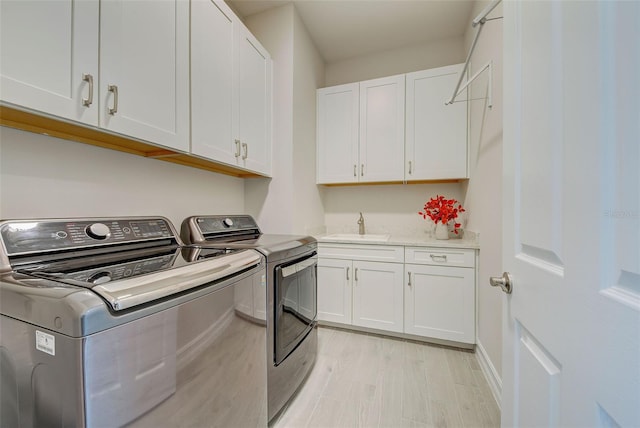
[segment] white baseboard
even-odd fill
[[[501,378],[488,356],[486,350],[478,340],[476,347],[476,352],[475,354],[479,364],[488,382],[490,389],[499,408],[501,408],[502,382]]]

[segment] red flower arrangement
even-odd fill
[[[454,199],[447,199],[443,196],[437,195],[436,198],[431,198],[424,206],[424,211],[418,212],[418,214],[423,216],[424,220],[428,217],[436,223],[448,224],[450,220],[455,220],[458,216],[459,213],[465,212],[465,209]],[[462,225],[459,223],[454,223],[454,233],[458,235],[458,228]]]

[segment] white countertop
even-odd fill
[[[339,240],[335,239],[325,239],[332,234],[319,235],[315,236],[319,243],[328,244],[349,244],[372,245],[391,245],[414,246],[430,247],[449,248],[458,248],[480,250],[477,234],[470,232],[466,232],[464,238],[451,238],[447,240],[438,240],[432,235],[425,233],[421,235],[407,236],[390,234],[388,241],[370,241],[355,239],[344,238]]]

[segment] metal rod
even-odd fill
[[[502,0],[495,0],[485,8],[472,22],[472,27],[476,27],[479,24],[484,24],[484,21],[486,17],[501,1]]]
[[[486,21],[486,16],[503,0],[495,0],[485,8],[472,22],[472,27],[476,27],[480,24],[475,35],[457,84],[454,90],[451,98],[444,104],[447,105],[452,104],[459,93],[461,84],[468,67],[471,57],[473,53],[483,26]],[[474,79],[472,79],[467,82],[469,82]]]
[[[492,64],[492,60],[488,62],[473,75],[458,91],[455,95],[456,96],[460,95],[460,93],[466,89],[469,85],[471,83],[485,70],[489,67],[491,73]],[[490,80],[489,86],[491,86],[491,77]]]
[[[445,106],[451,104],[455,101],[455,97],[457,96],[458,90],[461,84],[468,67],[470,60],[472,54],[476,45],[483,26],[482,24],[477,30],[476,34],[473,41],[467,57],[456,86],[453,92],[452,96],[449,101],[445,102]]]

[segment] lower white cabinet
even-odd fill
[[[475,310],[476,250],[429,247],[414,247],[320,243],[318,265],[318,319],[322,321],[466,344],[475,344]]]
[[[405,268],[408,280],[404,295],[405,304],[404,323],[404,333],[465,343],[475,343],[474,269],[464,268],[406,264]]]
[[[328,259],[318,258],[318,320],[327,321],[345,324],[351,324],[352,320],[352,283],[351,276],[353,269],[353,262],[350,260],[334,259]]]
[[[394,247],[351,245],[326,245],[320,244],[318,266],[318,320],[401,333],[403,329],[403,260],[402,247]]]
[[[403,332],[403,292],[402,287],[403,265],[399,263],[389,263],[353,261],[353,325],[363,327],[395,332]]]
[[[405,247],[405,261],[406,285],[404,295],[404,332],[409,334],[470,344],[475,343],[475,250],[462,249],[419,247]]]

